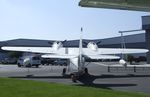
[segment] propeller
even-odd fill
[[[57,44],[60,42],[63,44],[68,40],[64,40],[64,41],[61,42],[62,41],[57,41],[53,42],[55,41],[48,41],[48,44],[52,45],[52,44],[56,43],[55,42],[57,42]]]
[[[54,42],[50,41],[48,41],[48,44],[52,45]]]
[[[97,51],[98,50],[98,46],[101,42],[102,41],[98,41],[95,43],[96,42],[92,42],[86,43],[88,42],[82,42],[87,45],[87,48],[92,49],[90,50]]]
[[[124,59],[120,59],[119,62],[119,63],[125,67],[127,66],[127,64],[125,60]]]
[[[99,44],[103,41],[97,41],[96,44],[99,45],[101,45]]]
[[[66,40],[65,40],[61,42],[63,43],[61,44],[63,44],[68,41]]]
[[[52,42],[54,43],[49,42],[49,44],[52,44],[52,48],[57,51],[58,50],[62,47],[63,47],[63,44],[68,40],[65,40],[61,42],[60,41]]]

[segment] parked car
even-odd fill
[[[39,67],[40,64],[41,66],[41,60],[39,56],[29,56],[25,57],[22,57],[18,59],[17,63],[18,67],[24,66],[25,67],[30,67],[34,66]]]
[[[53,66],[54,65],[66,66],[68,62],[66,59],[62,59],[58,60],[56,60],[53,62]]]
[[[6,58],[0,61],[2,62],[0,63],[5,64],[16,64],[17,63],[17,59],[15,58]]]
[[[44,65],[53,65],[55,60],[56,59],[52,59],[42,58],[41,60],[41,64]]]

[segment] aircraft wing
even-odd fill
[[[114,54],[130,54],[141,53],[145,53],[149,51],[150,50],[144,49],[128,49],[114,48],[99,48],[95,51],[93,51],[87,48],[83,48],[83,52],[87,55],[91,54],[89,53],[94,53],[107,55]]]
[[[54,58],[67,59],[78,57],[78,55],[62,54],[44,54],[46,55],[42,55],[41,57],[46,58]],[[87,55],[85,56],[91,59],[120,59],[120,57],[111,55]]]
[[[1,48],[2,50],[13,51],[17,51],[26,52],[39,53],[60,53],[64,51],[64,48],[62,48],[56,51],[57,50],[55,50],[51,47],[15,47],[5,46]]]
[[[67,48],[63,48],[63,47],[57,50],[55,50],[51,47],[12,47],[6,46],[1,48],[2,50],[13,51],[19,51],[26,52],[41,53],[47,54],[54,53],[65,54],[66,52],[66,51],[72,54],[77,54],[79,52],[79,48],[70,48],[72,47],[65,49]],[[99,48],[95,51],[92,50],[88,48],[83,48],[83,53],[86,55],[93,55],[93,54],[95,55],[99,54],[104,55],[119,54],[128,54],[141,53],[145,53],[149,51],[146,49],[129,49],[113,48]]]
[[[120,59],[120,57],[119,56],[107,55],[88,55],[87,54],[88,58],[93,59]]]
[[[130,54],[141,53],[145,53],[149,51],[146,49],[128,49],[114,48],[99,48],[98,51],[100,54]]]
[[[73,55],[65,54],[45,54],[40,57],[45,58],[55,58],[64,59],[68,59],[78,57],[77,55]]]

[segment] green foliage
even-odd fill
[[[129,62],[134,60],[134,56],[132,55],[127,55],[127,61],[129,61]]]
[[[18,58],[22,56],[22,52],[8,52],[8,56],[11,58]]]
[[[150,97],[150,95],[141,94],[135,93],[122,92],[105,89],[95,88],[89,87],[75,86],[59,84],[51,83],[41,82],[25,80],[21,80],[5,78],[0,78],[0,97]]]

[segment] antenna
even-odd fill
[[[139,31],[144,31],[141,29],[134,29],[136,30],[131,30],[123,31],[119,31],[120,34],[121,32],[121,47],[122,49],[126,48],[125,42],[124,38],[123,33],[127,33],[131,32],[129,33]],[[124,59],[124,55],[122,53],[122,59]]]
[[[126,48],[125,44],[124,35],[123,37],[123,32],[121,31],[118,32],[121,33],[121,48],[124,49]],[[121,56],[122,54],[122,59],[124,59],[124,55],[122,53]]]

